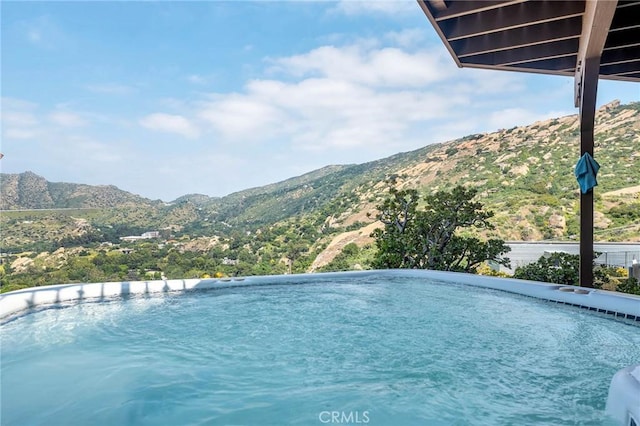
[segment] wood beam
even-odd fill
[[[605,45],[605,50],[612,49],[629,47],[638,46],[640,38],[640,28],[631,28],[618,31],[612,31],[610,32]]]
[[[637,82],[640,78],[640,71],[635,71],[633,72],[624,73],[620,74],[616,74],[615,76],[610,76],[611,79],[615,79],[623,81],[632,81]],[[604,78],[608,76],[605,76],[601,78]]]
[[[486,34],[484,35],[450,42],[451,46],[460,58],[468,56],[497,51],[529,46],[542,45],[555,41],[560,41],[580,37],[581,19],[579,16],[556,22],[536,24],[527,27],[508,30],[502,32]]]
[[[532,61],[524,63],[520,63],[515,65],[505,65],[508,67],[516,67],[529,70],[537,69],[540,70],[544,70],[548,72],[558,71],[563,70],[574,65],[576,61],[575,54],[570,56],[561,56],[563,57],[545,59]]]
[[[515,4],[484,12],[441,21],[439,23],[448,39],[452,41],[457,39],[470,37],[542,23],[560,20],[583,15],[584,9],[584,1],[566,1],[548,0]]]
[[[600,71],[601,74],[617,74],[624,75],[626,74],[640,72],[640,60],[635,60],[633,61],[627,61],[616,63],[602,65]]]
[[[445,19],[474,14],[480,12],[507,6],[505,5],[520,3],[528,0],[485,0],[483,1],[455,1],[449,2],[446,9],[437,9],[439,1],[435,3],[431,11],[435,20],[438,21]],[[420,1],[429,1],[431,4],[431,0],[417,0]]]
[[[482,69],[487,70],[517,72],[538,74],[545,75],[551,75],[571,77],[575,76],[575,70],[572,68],[567,71],[567,70],[550,71],[545,69],[525,68],[520,66],[501,66],[487,65],[469,64],[463,63],[464,68]],[[575,59],[573,62],[575,63]]]
[[[610,31],[617,31],[634,28],[638,28],[640,25],[638,18],[640,15],[640,5],[626,5],[628,6],[620,9],[620,13],[615,14],[615,15],[611,22]]]
[[[625,63],[630,62],[640,62],[640,44],[634,48],[630,47],[617,49],[604,50],[601,59],[601,66],[613,64]]]
[[[464,62],[470,62],[483,65],[514,65],[525,62],[548,59],[556,57],[576,55],[579,45],[579,38],[573,38],[573,39],[558,41],[550,43],[543,49],[533,51],[533,48],[518,48],[465,57]],[[575,67],[575,60],[573,64]]]

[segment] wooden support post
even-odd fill
[[[594,128],[597,91],[600,62],[600,57],[585,58],[581,65],[580,128],[580,155],[587,153],[594,157]],[[594,204],[593,189],[585,194],[581,193],[580,198],[580,258],[579,281],[581,287],[593,287],[593,265],[594,243],[593,233],[594,215]]]
[[[581,156],[587,153],[594,157],[594,130],[597,90],[601,57],[610,26],[619,0],[586,0],[583,18],[583,25],[577,58],[576,77],[576,107],[580,107],[580,132]],[[593,189],[587,193],[580,195],[580,266],[579,275],[580,285],[584,287],[593,287],[593,265],[594,243],[593,238],[594,204]]]

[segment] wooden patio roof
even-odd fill
[[[460,68],[467,67],[574,76],[574,104],[579,107],[580,129],[580,154],[583,159],[587,154],[594,156],[594,126],[597,88],[599,78],[640,82],[640,0],[416,0]],[[594,285],[593,264],[593,226],[594,206],[593,189],[580,193],[580,285],[590,287]]]
[[[594,38],[604,38],[600,61],[599,78],[606,79],[640,81],[640,1],[636,0],[471,0],[467,1],[435,0],[417,0],[420,6],[434,27],[459,67],[485,68],[573,76],[579,63],[581,52],[588,55],[587,48],[594,46]]]

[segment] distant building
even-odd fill
[[[139,236],[130,236],[120,237],[120,240],[125,241],[130,241],[128,242],[146,239],[159,238],[160,236],[160,232],[158,231],[148,231]]]
[[[120,240],[130,242],[139,240],[146,239],[145,237],[139,236],[127,236],[123,237],[120,237]]]

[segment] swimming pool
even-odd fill
[[[617,371],[640,360],[640,330],[636,321],[495,290],[443,281],[443,275],[396,271],[355,274],[321,274],[310,276],[266,277],[204,284],[214,290],[198,292],[126,292],[122,297],[98,297],[91,300],[99,303],[65,304],[62,297],[52,308],[12,318],[2,326],[2,424],[74,424],[110,425],[207,424],[454,424],[492,425],[503,424],[610,424],[604,412],[610,380]],[[569,297],[556,286],[542,286],[564,298]]]

